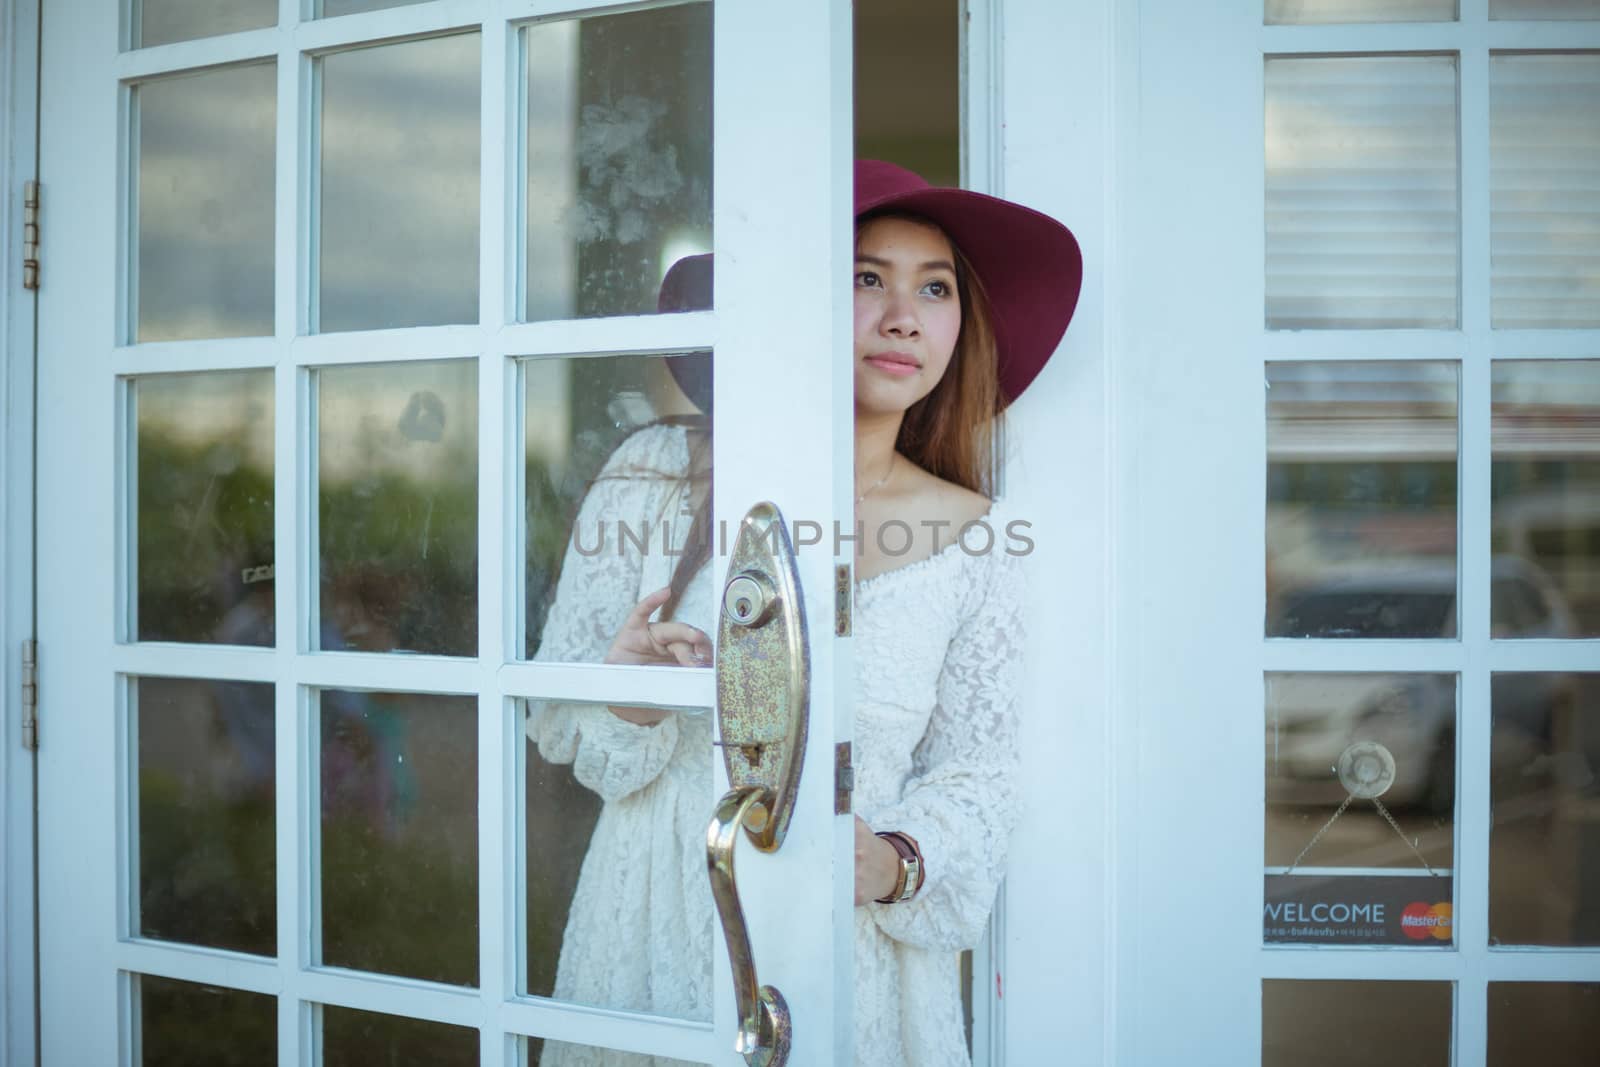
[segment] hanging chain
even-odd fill
[[[1437,876],[1437,872],[1433,869],[1412,839],[1408,838],[1402,830],[1398,823],[1385,806],[1376,798],[1372,798],[1372,803],[1401,839],[1412,851],[1430,875]]]
[[[1285,869],[1284,874],[1291,874],[1356,798],[1354,794],[1347,794],[1345,799],[1322,826],[1316,832],[1290,865]],[[1438,876],[1436,872],[1413,841],[1407,837],[1389,810],[1376,798],[1369,798],[1378,811],[1398,836],[1416,856],[1429,875]]]
[[[1285,871],[1286,875],[1292,873],[1294,870],[1355,799],[1354,794],[1347,794],[1345,799],[1326,822],[1316,832],[1307,844]]]

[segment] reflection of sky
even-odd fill
[[[271,26],[277,23],[279,0],[142,0],[139,36],[141,46],[146,47]]]
[[[1278,328],[1406,326],[1452,327],[1457,319],[1457,229],[1456,70],[1451,57],[1409,56],[1269,59],[1266,70],[1267,319]]]
[[[137,378],[134,383],[139,433],[158,431],[168,438],[190,445],[206,445],[224,440],[244,448],[246,462],[267,471],[273,470],[274,444],[274,397],[273,374],[270,369],[153,375]]]
[[[1360,23],[1450,21],[1456,17],[1456,0],[1266,0],[1265,21],[1271,24]]]
[[[269,335],[273,333],[276,64],[262,63],[149,81],[136,88],[139,141],[138,339],[142,341]]]
[[[383,474],[403,474],[417,481],[475,482],[478,422],[477,361],[469,359],[332,367],[318,371],[318,458],[321,478],[326,482],[362,479]]]
[[[1496,327],[1600,327],[1600,54],[1578,55],[1498,55],[1490,61],[1493,322]]]
[[[478,322],[478,287],[480,34],[471,33],[337,53],[323,58],[320,329],[327,331]]]

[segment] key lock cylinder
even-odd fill
[[[774,504],[763,502],[752,508],[742,520],[730,560],[719,620],[717,676],[718,740],[731,787],[718,804],[707,831],[707,861],[712,890],[730,956],[739,1025],[735,1048],[752,1067],[782,1067],[789,1059],[791,1023],[787,1005],[777,989],[759,982],[735,876],[734,850],[741,831],[759,851],[773,852],[781,847],[790,819],[804,758],[809,702],[809,665],[803,608],[794,552],[783,517]]]

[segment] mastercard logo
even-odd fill
[[[1400,920],[1402,933],[1412,940],[1425,940],[1430,937],[1442,941],[1449,941],[1452,935],[1451,928],[1452,905],[1448,902],[1430,904],[1425,902],[1413,902],[1403,909]]]

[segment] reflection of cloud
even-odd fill
[[[144,82],[135,91],[139,144],[138,321],[136,335],[139,341],[269,335],[273,333],[276,65],[258,63]]]
[[[273,469],[275,399],[272,370],[245,370],[151,375],[137,377],[133,386],[140,434],[155,430],[174,440],[195,446],[227,441],[245,447],[248,463],[269,472]]]
[[[370,478],[386,474],[401,474],[419,482],[458,484],[475,482],[478,426],[477,360],[465,359],[330,367],[318,371],[318,467],[323,484]]]
[[[321,229],[321,330],[332,331],[478,321],[480,35],[471,33],[354,50],[323,58]]]

